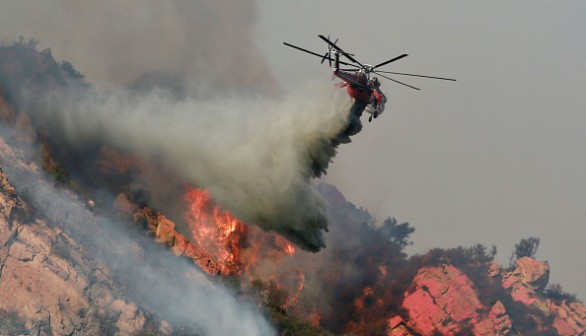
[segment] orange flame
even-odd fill
[[[221,264],[226,270],[222,273],[236,274],[240,275],[245,271],[255,266],[261,256],[265,258],[272,255],[278,259],[286,255],[292,256],[296,250],[290,242],[274,233],[266,233],[256,228],[247,226],[228,211],[222,210],[214,204],[209,191],[188,187],[185,196],[188,206],[185,216],[188,222],[192,236],[192,242]],[[243,248],[246,244],[245,254]]]
[[[316,327],[319,327],[321,323],[323,316],[321,313],[317,312],[314,313],[313,313],[309,316],[309,320],[310,320],[312,325]]]
[[[293,255],[295,252],[295,247],[291,244],[287,242],[285,248],[285,253],[287,253],[289,255]]]
[[[235,217],[228,211],[222,210],[215,205],[208,191],[194,188],[187,187],[185,197],[188,208],[185,215],[190,228],[193,243],[221,265],[221,274],[243,275],[247,273],[249,280],[259,279],[275,281],[279,288],[285,287],[289,294],[283,308],[290,309],[295,305],[303,289],[305,282],[305,274],[298,269],[281,274],[272,273],[266,274],[267,268],[261,266],[261,262],[269,262],[274,266],[282,263],[284,258],[295,254],[296,248],[288,241],[275,233],[263,231],[255,227],[249,227]]]
[[[191,231],[193,240],[195,244],[204,250],[212,257],[227,267],[233,267],[239,262],[240,256],[240,246],[242,242],[246,228],[244,224],[236,218],[228,211],[223,211],[213,204],[210,195],[208,191],[194,188],[188,188],[185,197],[188,204],[188,210],[186,215]]]

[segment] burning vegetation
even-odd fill
[[[240,253],[243,236],[245,232],[245,225],[231,214],[227,211],[223,211],[213,204],[209,192],[200,189],[188,188],[185,196],[188,207],[188,211],[186,215],[186,219],[191,230],[191,239],[195,245],[204,250],[218,262],[229,268],[235,268],[236,264],[240,262]]]
[[[555,284],[545,289],[548,273],[538,273],[534,282],[524,284],[515,274],[535,253],[539,240],[533,237],[520,241],[513,252],[512,266],[507,270],[493,263],[496,247],[489,249],[482,245],[444,249],[433,249],[426,254],[407,257],[403,249],[412,243],[409,238],[415,229],[407,223],[401,223],[390,217],[378,226],[368,212],[346,201],[334,187],[323,184],[317,187],[329,202],[329,214],[333,224],[329,248],[316,255],[294,249],[292,245],[276,234],[263,232],[236,219],[229,212],[217,208],[204,190],[188,188],[186,194],[190,211],[186,215],[190,220],[194,245],[201,240],[209,253],[208,257],[218,263],[224,271],[217,273],[220,279],[233,279],[231,285],[253,297],[265,308],[281,332],[310,335],[344,334],[355,335],[398,335],[405,331],[412,335],[442,334],[508,334],[514,330],[522,335],[571,335],[558,331],[567,327],[560,320],[556,326],[547,324],[553,313],[540,306],[555,303],[560,306],[578,302],[575,297],[564,293],[560,286]],[[444,316],[437,311],[427,323],[424,316],[431,315],[436,304],[441,304],[450,316]],[[532,302],[522,302],[527,292],[522,288],[532,288]]]

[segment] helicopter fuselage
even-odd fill
[[[363,72],[349,72],[337,69],[335,69],[333,73],[334,75],[344,81],[349,96],[366,104],[370,104],[372,97],[372,90],[367,86],[368,80],[368,76]]]

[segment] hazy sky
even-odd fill
[[[315,35],[323,34],[341,38],[339,44],[363,62],[376,64],[403,53],[410,56],[384,68],[393,71],[458,78],[456,83],[406,77],[395,77],[421,88],[421,93],[385,80],[382,87],[389,99],[385,113],[380,119],[366,126],[351,144],[342,146],[325,180],[338,186],[350,201],[366,208],[380,220],[392,215],[415,226],[413,253],[425,252],[428,248],[475,244],[498,245],[498,261],[507,264],[515,242],[533,235],[542,239],[537,258],[551,262],[551,282],[560,282],[564,289],[586,299],[586,71],[586,3],[579,1],[500,1],[480,2],[458,1],[262,1],[258,43],[265,52],[276,77],[287,90],[330,75],[330,70],[313,57],[283,46],[283,40],[319,52],[325,51],[325,44]]]

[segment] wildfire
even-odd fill
[[[318,327],[316,326],[320,326],[323,315],[320,313],[317,312],[310,315],[309,320],[310,320],[312,325]]]
[[[254,269],[258,261],[265,259],[277,260],[287,255],[292,256],[296,250],[293,244],[276,234],[264,232],[254,226],[248,226],[232,215],[229,211],[220,209],[213,201],[209,192],[205,190],[187,187],[185,197],[189,208],[185,216],[188,222],[192,236],[192,242],[227,269],[224,273],[240,275],[244,272]]]
[[[225,266],[233,266],[239,262],[242,241],[246,230],[246,226],[228,211],[221,210],[213,204],[209,191],[193,188],[188,188],[185,197],[188,204],[188,211],[186,215],[191,231],[194,243]]]
[[[248,226],[236,218],[228,211],[220,209],[213,201],[209,192],[205,190],[194,188],[186,188],[185,199],[188,206],[185,216],[190,228],[193,243],[210,257],[215,259],[220,265],[222,269],[222,274],[245,275],[251,282],[255,279],[275,283],[278,287],[286,290],[288,296],[283,305],[283,309],[291,309],[297,302],[305,284],[305,275],[300,269],[293,269],[288,272],[276,273],[277,265],[281,264],[285,258],[295,254],[296,248],[287,240],[272,232],[264,232],[255,226]]]
[[[295,252],[295,247],[291,244],[287,242],[285,248],[285,253],[287,253],[289,255],[293,255]]]

